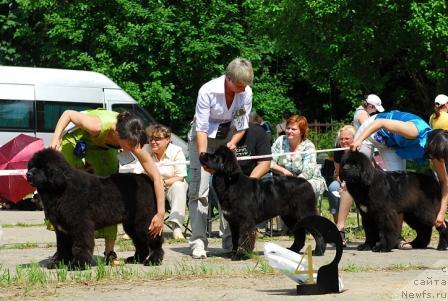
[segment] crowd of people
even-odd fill
[[[99,175],[108,175],[118,171],[117,153],[119,149],[132,152],[142,165],[144,170],[154,182],[158,212],[151,223],[148,231],[153,235],[161,235],[164,224],[165,204],[169,207],[169,215],[165,222],[171,228],[175,239],[185,239],[183,229],[187,205],[191,230],[189,242],[192,258],[207,259],[207,230],[210,183],[210,173],[201,165],[199,158],[201,153],[212,152],[224,144],[239,157],[266,155],[259,159],[239,161],[243,172],[248,176],[255,178],[280,175],[305,178],[311,184],[317,199],[327,191],[330,211],[345,243],[345,222],[353,201],[339,177],[341,158],[346,150],[334,152],[334,175],[328,186],[317,163],[316,148],[312,141],[308,139],[308,122],[306,117],[289,112],[284,112],[280,123],[274,127],[264,120],[264,112],[253,110],[251,85],[254,78],[251,62],[243,58],[237,58],[230,62],[223,75],[206,83],[199,89],[192,126],[188,135],[190,165],[187,167],[182,149],[172,143],[170,129],[161,125],[152,125],[145,129],[138,118],[127,112],[119,113],[102,110],[92,110],[86,114],[73,111],[64,112],[57,123],[51,147],[60,150],[72,166],[89,170]],[[353,125],[343,125],[335,138],[335,147],[361,151],[372,159],[376,148],[380,153],[386,170],[404,170],[406,160],[423,161],[429,159],[442,187],[442,205],[434,225],[443,227],[448,198],[448,179],[444,161],[448,154],[448,132],[432,129],[448,129],[448,96],[440,95],[435,98],[435,110],[430,120],[430,125],[414,114],[397,111],[384,112],[381,100],[377,95],[369,94],[353,113]],[[108,264],[116,264],[117,257],[114,247],[118,227],[112,226],[98,231],[98,236],[106,239],[105,256]],[[232,250],[230,229],[221,216],[222,249]],[[397,240],[397,247],[405,249],[411,246],[400,236]],[[87,145],[85,152],[78,155],[79,141],[84,141]],[[65,133],[64,128],[71,122],[76,125],[77,130]],[[435,137],[430,141],[440,141],[431,145],[426,144],[430,135]],[[156,164],[166,162],[175,163],[170,165]],[[189,168],[189,178],[187,184],[187,168]]]

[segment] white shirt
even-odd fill
[[[159,161],[157,157],[152,151],[150,144],[145,144],[143,148],[151,154],[151,156],[156,164],[160,162],[162,163],[179,162],[185,162],[186,160],[185,156],[182,151],[182,148],[176,145],[169,143],[167,148]],[[159,172],[163,179],[167,179],[174,176],[185,177],[187,176],[187,169],[186,164],[178,164],[176,165],[163,166],[158,165]]]
[[[215,138],[219,124],[231,121],[233,126],[239,131],[247,129],[249,126],[249,116],[252,106],[252,91],[250,87],[246,86],[245,91],[240,93],[236,93],[232,104],[230,108],[227,108],[225,97],[224,82],[225,84],[225,74],[204,84],[199,91],[196,105],[195,116],[195,127],[196,131],[204,132],[208,133],[208,137]]]

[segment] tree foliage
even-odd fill
[[[276,37],[279,44],[291,51],[298,60],[300,75],[319,91],[330,91],[332,83],[340,93],[340,98],[353,102],[358,102],[363,93],[375,93],[388,96],[387,107],[404,106],[422,113],[422,108],[431,109],[434,96],[445,88],[447,83],[447,51],[448,19],[446,2],[442,0],[410,1],[392,1],[388,0],[362,1],[337,0],[333,1],[309,0],[296,1],[292,0],[285,0],[275,19]]]
[[[64,68],[99,71],[113,79],[160,121],[170,126],[178,133],[185,134],[192,119],[198,90],[203,83],[222,74],[227,64],[235,57],[242,56],[251,60],[255,68],[254,95],[254,108],[264,110],[270,123],[277,123],[283,110],[298,111],[312,120],[344,119],[365,93],[375,93],[381,96],[387,108],[395,108],[428,113],[432,106],[432,98],[439,93],[446,93],[447,82],[448,18],[445,0],[402,1],[379,0],[359,1],[337,0],[332,1],[314,0],[214,0],[154,1],[132,0],[0,0],[0,35],[0,64],[8,65]]]

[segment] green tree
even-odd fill
[[[1,0],[0,5],[4,5],[8,12],[1,27],[2,32],[6,38],[0,45],[2,64],[93,70],[106,74],[114,80],[160,121],[170,126],[176,131],[185,134],[194,114],[194,106],[199,87],[207,81],[222,74],[227,63],[237,56],[244,56],[251,60],[256,70],[255,90],[259,90],[258,98],[260,103],[267,102],[280,106],[289,100],[285,97],[286,88],[279,88],[281,79],[272,81],[268,68],[260,64],[271,61],[264,56],[272,54],[271,42],[265,46],[266,36],[262,41],[252,34],[248,7],[241,1],[172,1],[102,0],[94,1],[84,0],[68,1],[46,0]],[[268,92],[260,78],[275,84]]]
[[[293,53],[296,58],[300,75],[319,91],[330,91],[332,84],[340,93],[340,97],[346,100],[348,105],[357,103],[363,93],[375,93],[385,96],[388,108],[406,105],[407,109],[422,112],[422,108],[431,111],[433,97],[447,85],[448,18],[446,0],[408,1],[392,1],[388,0],[360,1],[337,0],[333,1],[311,0],[280,0],[273,21],[276,34],[271,36],[282,46]]]

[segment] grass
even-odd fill
[[[428,269],[428,266],[409,264],[393,264],[385,267],[381,267],[375,266],[376,267],[362,265],[362,266],[353,263],[349,263],[347,264],[342,266],[340,270],[346,272],[358,273],[361,272],[399,272],[413,270],[421,270]]]
[[[32,227],[37,227],[46,226],[45,223],[32,224],[22,223],[17,223],[15,224],[1,224],[1,227],[6,228],[12,228],[19,227],[23,228]]]
[[[45,248],[52,248],[56,247],[56,244],[54,243],[48,243],[40,244],[33,242],[24,242],[26,243],[21,243],[7,244],[0,246],[0,250],[13,249],[26,249]]]
[[[105,265],[104,259],[99,259],[95,268],[84,270],[69,271],[68,267],[62,265],[54,270],[48,270],[36,263],[24,266],[17,266],[14,273],[8,269],[0,266],[0,287],[20,286],[28,290],[36,286],[43,286],[55,284],[59,285],[63,283],[69,284],[78,283],[86,284],[98,282],[105,280],[162,280],[185,279],[201,277],[225,277],[270,275],[276,273],[263,258],[259,257],[244,269],[236,269],[224,263],[220,265],[213,264],[208,261],[202,261],[197,264],[181,261],[169,266],[156,266],[143,269],[135,266],[127,265],[112,267]]]

